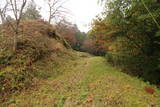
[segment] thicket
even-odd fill
[[[121,68],[123,72],[143,78],[143,79],[152,82],[150,83],[160,84],[160,24],[160,4],[158,1],[154,0],[115,0],[113,1],[103,1],[102,4],[105,4],[105,11],[102,13],[103,17],[98,17],[98,18],[94,20],[91,31],[92,35],[95,35],[97,40],[104,40],[107,51],[106,57],[109,62],[115,66],[117,66]]]
[[[94,55],[99,56],[105,56],[106,52],[105,45],[104,44],[105,42],[101,40],[95,40],[90,37],[85,37],[85,38],[81,46],[81,51],[87,52]]]

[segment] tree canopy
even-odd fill
[[[109,62],[110,61],[114,66],[119,66],[127,73],[142,77],[146,80],[152,81],[154,83],[159,83],[160,79],[160,72],[159,74],[160,68],[159,69],[160,60],[159,62],[160,54],[160,43],[160,26],[159,28],[160,22],[160,5],[159,0],[113,0],[106,1],[102,0],[101,3],[104,4],[105,8],[103,13],[102,14],[103,17],[98,17],[94,20],[92,25],[92,29],[89,33],[94,36],[98,40],[104,40],[106,44],[107,51],[107,55],[106,56]]]

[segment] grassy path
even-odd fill
[[[156,93],[152,95],[145,92],[144,87],[149,85],[136,78],[131,77],[106,64],[105,59],[101,57],[87,57],[85,58],[81,58],[73,62],[66,67],[63,66],[64,74],[56,78],[52,77],[46,80],[44,80],[38,88],[34,90],[30,90],[23,92],[19,95],[14,96],[7,102],[9,107],[160,107],[160,93],[154,86],[150,86],[156,90]]]

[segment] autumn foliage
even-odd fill
[[[159,84],[160,82],[160,59],[159,61],[160,55],[160,50],[159,52],[160,44],[159,46],[160,40],[160,19],[159,21],[160,16],[158,15],[160,5],[157,1],[153,0],[134,1],[134,0],[116,0],[112,1],[103,1],[104,5],[104,11],[101,16],[97,17],[93,20],[91,32],[90,30],[89,34],[93,39],[94,40],[103,40],[104,42],[104,46],[106,50],[106,59],[114,66],[118,66],[124,72],[133,76],[141,77],[145,80],[152,82],[150,83]]]
[[[90,53],[96,55],[100,56],[104,56],[106,52],[105,45],[104,46],[105,42],[102,40],[93,40],[89,38],[86,38],[82,45],[82,50]]]
[[[34,64],[38,61],[51,56],[51,55],[65,51],[65,47],[60,41],[60,36],[56,34],[56,32],[55,27],[42,20],[36,21],[28,21],[21,22],[20,26],[21,26],[19,30],[20,32],[17,39],[17,48],[15,52],[12,52],[12,47],[13,41],[12,36],[13,32],[7,24],[2,26],[1,24],[1,30],[0,47],[0,73],[1,71],[0,78],[0,101],[5,100],[5,96],[6,96],[18,90],[19,91],[29,86],[32,82],[33,78],[38,76],[40,74],[41,70],[37,70],[37,68],[33,67],[33,63]]]

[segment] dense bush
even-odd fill
[[[104,46],[104,41],[98,40],[93,40],[89,38],[86,37],[86,38],[83,43],[81,47],[81,50],[89,53],[94,55],[101,56],[105,56],[106,52],[105,45]]]

